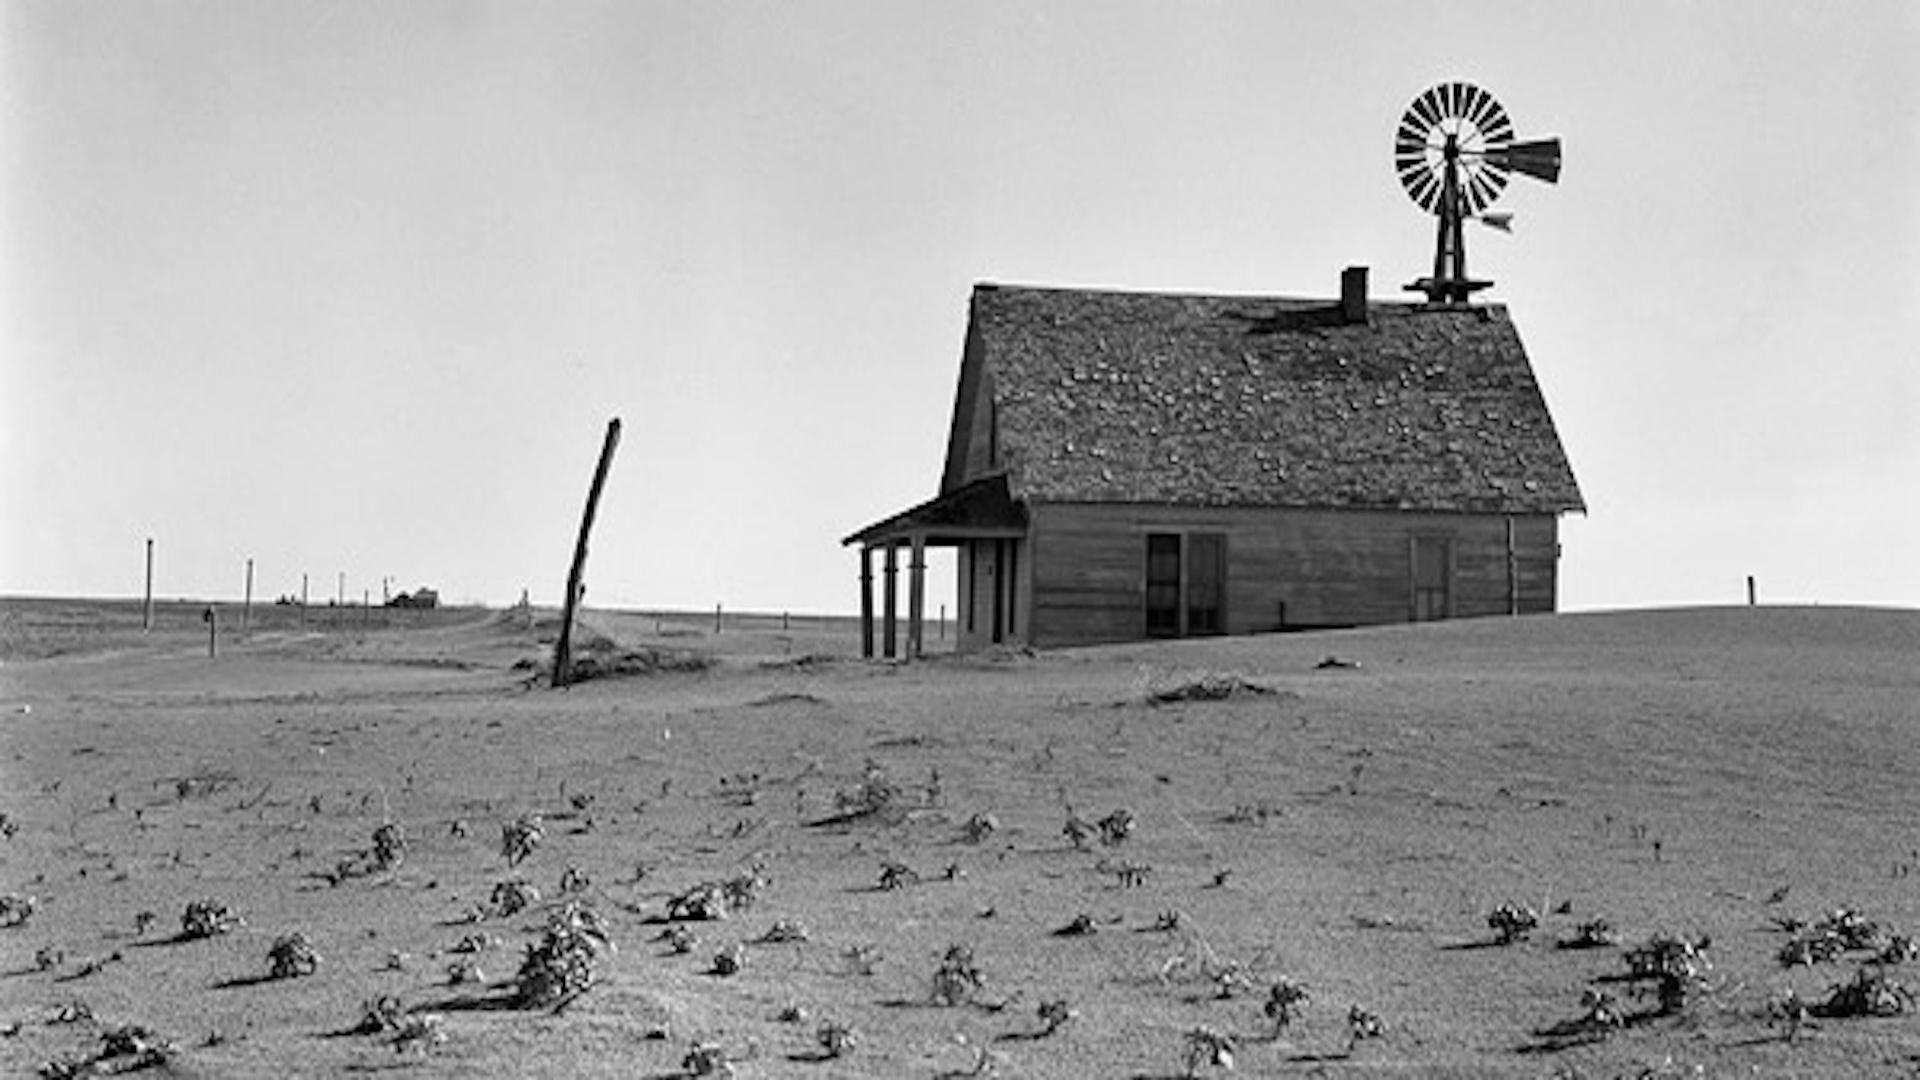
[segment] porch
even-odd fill
[[[977,624],[977,610],[990,603],[994,641],[1009,627],[1018,602],[1017,575],[1010,571],[1028,531],[1026,510],[1011,498],[1005,475],[997,474],[973,482],[863,528],[842,540],[843,546],[860,545],[860,600],[862,657],[876,657],[873,554],[880,551],[883,577],[878,650],[881,659],[899,659],[898,579],[901,550],[907,552],[906,660],[917,659],[924,654],[926,550],[930,547],[964,548],[961,625],[963,646]],[[993,592],[982,593],[983,565],[992,565]],[[992,563],[982,563],[979,552],[991,544]]]

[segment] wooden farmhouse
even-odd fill
[[[933,545],[958,549],[958,649],[967,651],[1004,643],[1048,647],[1192,635],[1235,634],[1552,611],[1556,608],[1559,515],[1586,507],[1518,333],[1503,306],[1368,301],[1365,268],[1350,268],[1338,300],[1162,294],[978,284],[973,293],[944,468],[936,497],[864,528],[843,541],[860,547],[864,652],[874,655],[874,552],[882,554],[882,655],[896,655],[898,570],[906,553],[908,656],[923,642],[925,549]]]

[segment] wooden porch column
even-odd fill
[[[862,543],[860,550],[860,609],[862,657],[870,660],[874,655],[874,632],[873,617],[871,547]]]
[[[925,536],[917,532],[912,535],[909,569],[908,644],[908,660],[915,660],[922,656],[924,637],[924,602]]]
[[[891,660],[897,656],[897,619],[896,614],[897,546],[890,540],[885,547],[884,561],[883,610],[883,658]]]

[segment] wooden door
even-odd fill
[[[1444,536],[1416,535],[1412,542],[1412,620],[1429,621],[1448,618],[1450,614],[1450,585],[1452,565],[1450,539]]]

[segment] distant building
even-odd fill
[[[438,592],[425,586],[411,593],[401,592],[388,601],[388,607],[414,609],[434,609],[438,607],[439,599]]]
[[[1520,339],[1503,306],[1368,302],[1364,268],[1346,272],[1339,300],[1208,296],[976,285],[938,497],[862,528],[843,541],[861,548],[863,643],[873,654],[873,552],[884,556],[883,655],[895,655],[898,552],[909,552],[908,652],[922,640],[925,548],[949,546],[958,551],[959,649],[1015,642],[1041,647],[1166,637],[1332,627],[1556,610],[1559,515],[1586,507]]]

